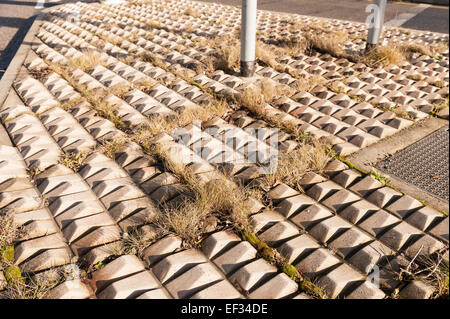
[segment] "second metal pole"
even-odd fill
[[[374,14],[373,19],[370,23],[368,30],[367,46],[366,49],[370,49],[376,46],[379,42],[381,36],[384,19],[385,12],[386,8],[387,0],[378,0],[377,3]]]
[[[242,12],[241,35],[241,59],[240,63],[241,71],[241,76],[246,77],[253,77],[255,70],[255,54],[256,32],[256,20],[257,4],[257,0],[242,0]]]

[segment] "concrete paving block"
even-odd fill
[[[217,266],[220,269],[226,274],[228,275],[242,266],[250,262],[256,258],[257,251],[248,241],[243,241],[238,244],[218,257],[216,257],[213,261]]]
[[[50,214],[47,209],[37,209],[39,210],[35,210],[21,213],[17,213],[13,215],[14,221],[14,223],[20,227],[31,222],[40,221],[48,221],[52,220],[52,216]]]
[[[115,225],[114,220],[106,213],[101,213],[86,217],[77,219],[73,221],[64,228],[63,233],[67,241],[71,243],[75,241],[90,230],[98,227]]]
[[[41,208],[42,200],[37,192],[34,188],[31,188],[23,190],[8,192],[4,192],[0,193],[0,209],[12,210],[16,213],[20,213]]]
[[[370,176],[367,176],[364,178],[356,184],[350,187],[350,190],[358,194],[363,197],[365,197],[375,190],[384,186],[383,184]]]
[[[203,241],[201,249],[202,251],[209,260],[213,258],[223,251],[228,249],[241,241],[241,239],[234,233],[230,231],[220,231],[222,232],[217,232],[211,235]]]
[[[52,219],[50,219],[46,220],[32,221],[22,227],[23,233],[23,234],[20,238],[20,240],[27,240],[48,235],[53,234],[59,231],[58,227]]]
[[[400,222],[400,219],[399,219],[383,210],[378,210],[357,225],[366,231],[373,236],[377,237],[385,231],[396,224]]]
[[[260,234],[259,233],[259,237],[262,241],[266,242],[269,246],[274,247],[279,245],[290,238],[291,238],[300,234],[299,229],[291,223],[287,221],[283,221],[276,223],[272,226]]]
[[[94,192],[100,199],[107,209],[109,209],[113,206],[122,201],[137,198],[144,197],[145,195],[139,188],[135,186],[133,182],[128,178],[120,178],[122,179],[109,180],[100,182],[92,188]]]
[[[380,241],[395,250],[400,250],[406,242],[414,238],[420,237],[422,235],[419,230],[411,226],[405,222],[402,222],[396,226],[385,233],[380,237]]]
[[[72,175],[60,176],[55,176],[43,179],[38,186],[39,191],[47,197],[53,197],[60,196],[87,191],[89,188],[87,184],[76,174],[70,174]]]
[[[328,209],[320,204],[315,204],[308,207],[293,217],[290,218],[291,221],[298,226],[303,229],[308,229],[313,226],[322,221],[332,217],[333,215]]]
[[[132,179],[138,184],[142,184],[152,178],[162,173],[157,167],[145,167],[137,169],[129,170],[128,171]]]
[[[271,190],[267,193],[267,197],[273,200],[274,201],[280,201],[286,198],[294,196],[299,194],[299,193],[285,184],[280,184]]]
[[[292,215],[298,211],[300,211],[309,206],[314,204],[316,202],[309,197],[303,194],[301,194],[296,196],[284,199],[275,207],[275,210],[280,213],[287,218],[288,218]]]
[[[444,241],[448,243],[449,241],[449,218],[447,217],[437,225],[430,230],[429,232]]]
[[[413,281],[400,291],[400,298],[403,299],[429,299],[433,294],[435,290],[434,288],[420,281],[416,280],[414,281]]]
[[[87,299],[92,296],[92,292],[90,288],[80,280],[76,279],[77,280],[66,281],[51,290],[45,297],[45,299]]]
[[[410,258],[414,258],[418,254],[423,256],[427,256],[431,255],[437,251],[439,251],[445,247],[444,244],[433,237],[426,234],[420,238],[415,242],[406,248],[405,252],[406,256]]]
[[[270,280],[250,294],[250,299],[280,299],[288,296],[295,293],[298,289],[297,284],[292,280],[284,273],[280,273],[275,277]]]
[[[180,238],[172,235],[170,235],[159,240],[144,250],[144,260],[148,266],[152,267],[161,260],[166,257],[180,249],[181,249],[182,241]]]
[[[338,216],[334,216],[327,219],[314,226],[310,231],[309,229],[309,234],[317,240],[321,242],[325,243],[334,237],[337,236],[346,230],[351,228],[353,226],[347,222],[343,219]]]
[[[357,251],[354,255],[350,257],[349,262],[358,269],[362,272],[368,274],[371,270],[373,265],[377,265],[383,261],[390,256],[391,256],[395,253],[392,250],[380,242],[379,241],[375,241]]]
[[[324,248],[318,248],[310,254],[295,265],[295,266],[299,271],[303,271],[307,276],[315,276],[321,272],[337,265],[341,262],[341,261],[328,250]]]
[[[121,236],[121,232],[119,227],[113,225],[111,226],[103,226],[98,228],[84,236],[79,239],[70,245],[71,249],[79,256],[85,254],[90,248],[98,246],[120,240]]]
[[[386,296],[386,294],[374,284],[371,282],[366,280],[359,286],[348,295],[344,298],[347,299],[384,299]]]
[[[315,185],[306,191],[307,195],[311,197],[317,201],[320,201],[329,194],[338,191],[342,189],[342,187],[332,181],[325,181],[327,182],[320,183]]]
[[[367,200],[372,203],[382,208],[383,208],[391,203],[395,202],[397,200],[403,195],[389,187],[384,187],[376,190],[367,197]]]
[[[202,290],[194,295],[189,298],[191,299],[238,299],[243,297],[229,281],[223,280],[209,287]]]
[[[61,164],[57,164],[49,167],[44,171],[39,174],[36,179],[36,184],[39,184],[47,178],[51,177],[62,176],[71,175],[75,172],[69,168]]]
[[[325,289],[328,295],[332,298],[336,298],[340,294],[345,292],[345,290],[350,288],[349,286],[355,283],[364,279],[364,277],[359,273],[346,264],[342,264],[337,268],[333,270],[318,280],[317,284]]]
[[[424,231],[429,228],[429,226],[440,220],[444,218],[443,214],[429,207],[425,206],[425,207],[420,208],[405,219],[405,221],[423,231]]]
[[[172,299],[172,298],[168,292],[163,288],[159,289],[156,289],[149,291],[146,292],[137,297],[136,299]]]
[[[259,259],[246,265],[241,268],[230,277],[230,281],[235,285],[248,292],[259,282],[264,282],[269,280],[269,279],[277,274],[277,270],[275,266],[271,265],[263,259]]]
[[[355,203],[360,200],[360,197],[349,191],[345,189],[341,189],[326,199],[321,202],[323,205],[329,208],[334,212],[338,212],[347,206],[352,204]]]
[[[152,268],[153,272],[158,279],[163,283],[185,272],[189,269],[198,264],[207,262],[206,258],[200,251],[193,249],[189,249],[191,250],[186,250],[167,256],[156,265]]]
[[[100,203],[89,190],[88,192],[84,192],[72,194],[64,196],[57,198],[50,203],[49,209],[59,226],[63,228],[74,219],[80,218],[93,215],[104,211],[104,207]],[[86,200],[79,200],[83,198]],[[93,199],[90,198],[91,195]]]
[[[120,280],[141,272],[145,270],[145,266],[136,256],[132,255],[123,255],[109,263],[102,268],[92,273],[92,279],[93,283],[92,287],[97,291],[101,291],[102,290],[111,284]]]
[[[67,246],[62,237],[59,233],[54,234],[38,238],[22,242],[15,247],[15,264],[20,264],[40,251],[51,249],[66,248]]]
[[[364,200],[361,200],[354,203],[342,210],[339,214],[339,216],[343,217],[345,219],[354,224],[356,224],[361,220],[377,211],[379,208],[369,202]]]
[[[123,244],[120,240],[102,245],[98,247],[93,248],[86,253],[83,257],[83,260],[89,265],[96,265],[100,262],[106,261],[109,257],[117,256],[117,252],[123,251]]]
[[[410,196],[408,195],[403,195],[403,196],[385,208],[388,211],[396,215],[401,218],[406,218],[406,217],[417,209],[423,206],[423,204],[418,201]]]
[[[23,272],[32,273],[54,268],[59,266],[66,265],[70,263],[73,256],[69,248],[65,247],[66,248],[49,249],[44,251],[38,255],[31,258],[21,264],[20,267]]]
[[[133,199],[121,201],[115,205],[111,207],[108,211],[112,218],[117,222],[118,222],[140,211],[144,210],[148,213],[149,219],[153,215],[158,214],[158,211],[152,202],[146,197],[141,197]]]
[[[202,263],[204,264],[199,264],[187,271],[182,274],[177,278],[172,281],[166,285],[167,290],[171,293],[171,295],[178,299],[183,299],[188,298],[193,295],[213,284],[218,282],[222,280],[221,274],[217,271],[215,267],[208,263]]]
[[[96,296],[100,299],[134,299],[143,293],[143,292],[158,288],[161,285],[150,271],[143,271],[136,274],[114,282],[109,285],[105,288]]]
[[[253,228],[253,232],[258,232],[269,224],[271,224],[285,220],[284,219],[284,217],[280,214],[274,211],[268,210],[267,210],[260,213],[254,215],[250,217],[250,222]]]
[[[162,186],[178,183],[178,179],[173,175],[167,172],[165,172],[141,184],[141,186],[147,194],[150,194]]]
[[[336,175],[333,179],[336,183],[345,188],[347,188],[354,183],[360,180],[362,177],[361,173],[351,169],[346,170],[342,171]]]
[[[356,227],[352,227],[330,243],[329,247],[333,248],[341,257],[346,258],[350,254],[355,251],[360,247],[365,244],[371,241],[371,237],[370,237]]]
[[[278,250],[286,259],[287,257],[287,262],[291,264],[306,254],[310,253],[316,249],[322,247],[314,239],[307,234],[302,235],[288,241],[278,248]]]

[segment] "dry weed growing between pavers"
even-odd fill
[[[276,171],[272,174],[268,174],[264,176],[264,181],[267,186],[271,187],[280,182],[284,183],[296,189],[301,191],[302,189],[299,182],[304,175],[309,172],[322,173],[326,166],[332,158],[331,154],[329,150],[330,146],[325,140],[310,139],[301,143],[298,148],[288,153],[280,154]]]
[[[317,75],[312,75],[308,77],[303,77],[297,78],[297,79],[292,86],[293,87],[298,91],[302,91],[309,92],[314,88],[320,85],[324,85],[328,82],[327,81],[323,76]]]
[[[435,298],[444,299],[449,299],[449,263],[448,254],[446,258],[446,256],[442,254],[438,254],[435,256],[424,256],[420,262],[424,265],[425,269],[422,274],[416,274],[416,276],[419,275],[419,279],[431,285],[436,288]]]
[[[223,220],[232,220],[234,227],[240,227],[247,230],[251,230],[248,218],[251,212],[247,205],[246,201],[251,193],[244,188],[230,181],[224,176],[217,172],[217,178],[206,182],[201,180],[193,174],[187,166],[179,162],[172,162],[170,155],[170,150],[166,147],[159,145],[151,145],[151,149],[150,153],[160,158],[166,166],[166,169],[176,175],[192,191],[193,196],[187,197],[183,203],[178,207],[174,208],[167,208],[161,218],[156,222],[159,227],[169,232],[173,232],[185,240],[186,244],[193,247],[198,246],[199,242],[205,234],[204,222],[208,217],[213,216]]]
[[[406,52],[404,47],[391,44],[387,46],[383,46],[379,45],[371,49],[363,56],[359,58],[359,62],[361,62],[371,67],[375,67],[382,66],[386,67],[392,64],[398,65],[405,61],[406,57]]]
[[[79,57],[75,58],[69,59],[69,67],[74,68],[79,68],[85,71],[98,65],[104,65],[105,61],[102,56],[101,53],[95,50],[82,50],[83,55]]]
[[[184,14],[190,16],[191,16],[195,18],[199,18],[201,14],[200,13],[190,6],[189,6],[185,9]]]
[[[432,298],[437,299],[449,299],[449,266],[448,251],[443,250],[430,255],[416,255],[406,267],[401,269],[397,274],[400,281],[406,283],[416,280],[417,281],[421,281],[433,287],[435,291]]]
[[[305,35],[306,43],[305,48],[310,48],[315,50],[321,53],[327,53],[335,57],[339,58],[343,58],[350,59],[350,56],[342,49],[341,44],[345,42],[348,38],[347,34],[343,32],[334,32],[330,34],[317,34],[313,33]]]
[[[153,53],[148,51],[147,52],[139,56],[139,57],[142,61],[150,63],[157,67],[161,68],[162,69],[167,72],[168,72],[168,68],[165,62]]]
[[[373,105],[374,107],[384,111],[390,111],[397,115],[399,117],[409,120],[415,120],[415,119],[414,115],[405,110],[399,109],[398,106],[392,107],[387,107],[383,105],[371,103],[370,101],[366,101],[369,103]]]
[[[71,169],[75,172],[77,172],[80,168],[83,165],[84,161],[90,153],[91,152],[84,151],[80,151],[82,152],[63,152],[60,156],[59,163]]]
[[[145,249],[159,239],[163,235],[163,230],[157,227],[149,225],[145,225],[137,229],[135,229],[124,234],[119,251],[112,252],[117,256],[124,254],[132,254],[137,256],[140,258],[144,258],[143,254]]]
[[[216,55],[212,57],[213,64],[215,69],[219,69],[223,70],[227,72],[236,72],[239,70],[240,58],[240,44],[239,40],[235,37],[231,35],[221,36],[223,37],[215,38],[210,40],[210,46],[216,50]]]

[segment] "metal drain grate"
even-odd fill
[[[384,173],[391,175],[404,181],[443,200],[449,201],[449,127],[447,126],[434,132],[415,143],[398,152],[392,156],[378,163],[375,167]]]

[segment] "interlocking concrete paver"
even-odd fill
[[[320,278],[319,284],[324,287],[327,292],[332,298],[336,298],[340,293],[344,293],[345,289],[350,285],[355,282],[362,280],[363,276],[357,272],[347,265],[343,264],[326,275]]]
[[[250,298],[259,299],[278,299],[286,297],[294,293],[297,289],[296,283],[289,279],[288,275],[281,273],[267,282],[263,285],[250,294]]]
[[[400,298],[405,299],[429,299],[433,293],[434,289],[428,285],[420,281],[412,281],[410,284],[400,291]]]
[[[187,298],[195,294],[213,284],[218,282],[222,280],[222,277],[216,269],[211,264],[207,263],[202,263],[204,264],[199,264],[190,269],[191,270],[186,271],[174,280],[167,284],[166,287],[173,297],[178,299]]]
[[[92,292],[89,287],[80,280],[76,279],[77,280],[66,281],[51,290],[45,297],[47,299],[87,299],[92,296]]]
[[[134,299],[138,296],[143,292],[158,288],[159,287],[159,283],[153,275],[148,271],[144,271],[120,280],[113,282],[100,292],[97,296],[100,299]]]
[[[207,260],[203,254],[199,250],[187,250],[173,254],[163,259],[158,264],[153,267],[153,272],[160,281],[164,283],[176,276],[186,272],[187,270],[196,265],[206,262]]]
[[[250,291],[258,282],[265,282],[271,277],[275,276],[277,272],[277,268],[269,263],[262,259],[259,259],[246,265],[241,268],[230,277],[230,281],[234,284],[246,291]]]
[[[218,257],[212,261],[227,275],[255,259],[257,252],[250,243],[246,241],[243,241],[238,244]]]
[[[209,287],[202,290],[189,298],[192,299],[212,299],[210,298],[217,299],[238,299],[243,297],[241,295],[235,287],[227,281],[224,280]]]

